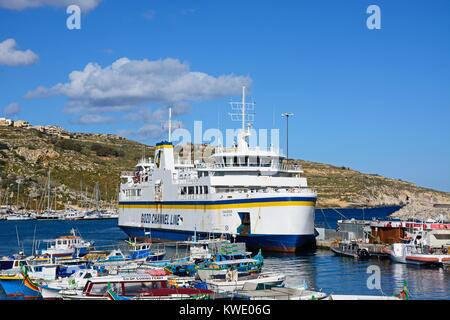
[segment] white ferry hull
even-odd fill
[[[268,251],[293,252],[315,246],[314,223],[314,211],[315,197],[268,197],[257,199],[249,199],[213,201],[151,202],[120,202],[119,226],[130,236],[139,238],[150,237],[154,240],[173,240],[180,241],[187,240],[196,231],[198,235],[217,234],[236,234],[237,240],[246,242],[249,248],[262,249]],[[245,223],[246,216],[250,219],[250,224]]]

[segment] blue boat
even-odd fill
[[[152,249],[151,243],[145,242],[137,242],[136,239],[133,241],[126,241],[130,249],[130,253],[127,258],[130,260],[135,260],[144,259],[147,261],[156,261],[160,260],[165,256],[166,252],[164,248],[160,248]]]
[[[25,285],[23,277],[18,274],[13,275],[0,275],[0,283],[7,297],[11,297],[29,299],[35,299],[40,298],[40,292],[32,289]]]

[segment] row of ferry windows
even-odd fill
[[[180,194],[183,195],[204,194],[208,194],[208,186],[191,186],[187,187],[181,187],[180,190]]]
[[[136,197],[141,196],[142,192],[142,190],[140,189],[126,189],[125,191],[124,189],[125,195],[125,196],[130,197]]]
[[[266,167],[270,167],[271,165],[271,158],[251,157],[247,156],[243,157],[239,157],[235,156],[236,157],[223,157],[223,164],[226,166],[247,166]]]

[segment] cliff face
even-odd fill
[[[79,204],[81,199],[92,198],[95,184],[99,182],[101,198],[106,203],[113,203],[117,197],[120,172],[131,170],[143,155],[148,156],[153,155],[154,148],[114,135],[89,134],[64,132],[63,134],[41,132],[34,129],[0,127],[0,204],[10,203],[17,204],[17,182],[20,182],[19,204],[26,204],[33,209],[40,202],[46,186],[47,175],[49,167],[51,171],[52,194],[56,189],[56,202],[60,209],[67,203],[73,205]],[[408,182],[363,173],[347,168],[299,160],[294,161],[302,166],[310,186],[318,191],[318,207],[341,207],[395,205],[414,202],[416,206],[425,205],[429,206],[433,203],[450,203],[450,194],[420,187]]]
[[[386,178],[378,175],[368,174],[363,173],[344,167],[338,167],[330,165],[312,162],[302,161],[296,161],[303,167],[304,173],[308,179],[309,185],[317,190],[319,195],[318,206],[325,207],[342,207],[365,206],[396,205],[404,204],[412,202],[421,203],[450,203],[450,193],[442,192],[417,186],[415,184],[397,179]]]

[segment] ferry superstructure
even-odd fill
[[[122,173],[119,200],[119,226],[131,237],[143,238],[150,237],[154,240],[187,240],[195,233],[200,236],[213,234],[234,236],[239,241],[244,241],[249,248],[262,249],[266,251],[292,252],[315,245],[314,213],[317,196],[316,192],[308,187],[306,178],[302,176],[303,172],[299,166],[285,163],[285,157],[275,148],[264,149],[250,147],[248,141],[251,131],[245,127],[245,88],[242,103],[242,130],[238,133],[237,144],[232,148],[217,147],[215,153],[205,161],[192,163],[176,159],[174,155],[174,147],[170,140],[156,144],[154,160],[150,158],[140,161],[133,172]]]

